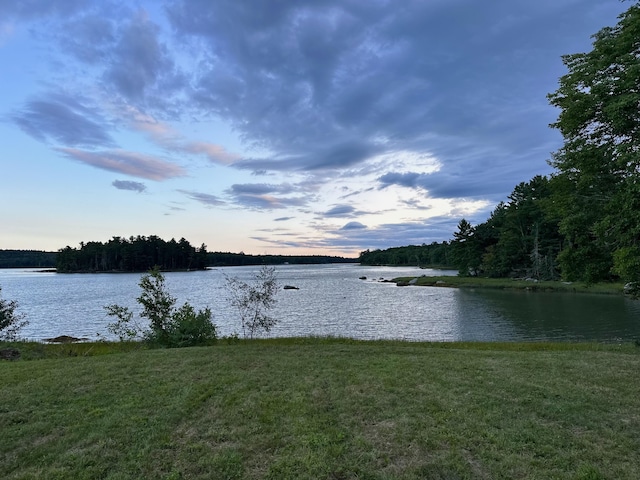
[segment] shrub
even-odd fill
[[[115,322],[108,325],[108,330],[122,341],[127,340],[143,340],[156,345],[167,347],[182,347],[200,345],[204,345],[217,338],[216,326],[212,321],[212,311],[208,308],[197,311],[188,303],[179,308],[175,307],[176,299],[166,290],[165,277],[155,268],[143,276],[138,284],[143,291],[136,301],[144,308],[140,317],[149,319],[149,327],[143,327],[134,317],[133,313],[127,308],[115,304],[106,306],[107,315],[118,318]]]
[[[230,293],[231,304],[237,309],[240,316],[242,331],[245,338],[252,338],[257,331],[261,330],[268,332],[278,321],[266,314],[276,303],[276,294],[279,288],[274,267],[263,266],[255,277],[252,285],[235,278],[226,277],[227,288]]]
[[[10,301],[2,299],[1,294],[2,290],[0,286],[0,340],[13,341],[17,339],[19,331],[28,324],[28,321],[24,320],[24,314],[16,313],[18,305],[16,301]]]

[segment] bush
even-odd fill
[[[16,301],[9,301],[2,299],[1,294],[2,290],[0,286],[0,340],[13,341],[17,339],[19,331],[28,324],[28,321],[24,320],[24,314],[15,313],[18,305]]]
[[[208,344],[217,338],[216,326],[212,321],[212,311],[208,308],[197,311],[188,303],[179,308],[175,307],[176,299],[166,290],[165,277],[155,268],[143,276],[139,282],[142,292],[136,301],[144,307],[140,317],[149,319],[149,327],[143,327],[134,317],[133,313],[127,308],[115,304],[106,306],[107,315],[117,318],[117,321],[108,325],[108,330],[122,341],[129,340],[143,340],[149,343],[165,347],[183,347]]]
[[[174,311],[167,329],[168,342],[170,346],[181,347],[206,344],[211,340],[216,339],[217,335],[216,327],[211,320],[212,314],[209,308],[195,312],[194,308],[186,302],[181,308]]]

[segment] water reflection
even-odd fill
[[[500,324],[507,320],[512,329],[507,335],[508,338],[528,340],[578,340],[611,341],[634,338],[640,335],[640,302],[619,296],[588,294],[487,290],[461,290],[460,295],[464,297],[463,304],[483,305],[486,311],[483,317],[497,317]]]

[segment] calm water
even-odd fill
[[[297,286],[300,290],[281,290],[273,316],[280,320],[269,336],[338,336],[365,339],[397,339],[443,341],[594,340],[607,342],[640,338],[640,302],[618,296],[455,289],[426,287],[399,287],[378,280],[402,276],[456,274],[451,271],[434,271],[411,268],[371,267],[348,264],[313,266],[278,266],[277,273],[280,284]],[[0,270],[0,283],[3,299],[17,300],[30,323],[21,333],[26,338],[39,339],[62,335],[95,338],[98,333],[108,338],[106,326],[111,319],[105,315],[103,306],[114,303],[129,306],[138,312],[135,299],[139,294],[139,274],[67,274],[40,273],[30,269]],[[229,305],[224,275],[250,280],[258,267],[229,267],[201,272],[166,274],[168,290],[178,298],[179,305],[186,301],[198,308],[211,307],[221,336],[241,331],[237,316]]]

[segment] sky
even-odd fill
[[[185,238],[193,245],[207,244],[207,250],[260,254],[356,256],[364,250],[451,240],[460,219],[483,223],[497,204],[507,198],[517,184],[553,172],[547,161],[562,144],[561,134],[549,127],[559,113],[546,99],[566,72],[561,55],[591,50],[593,33],[617,22],[617,16],[631,5],[614,0],[321,0],[95,0],[0,0],[0,249],[31,249],[52,251],[90,241],[106,242],[114,236],[156,235],[166,240]]]

